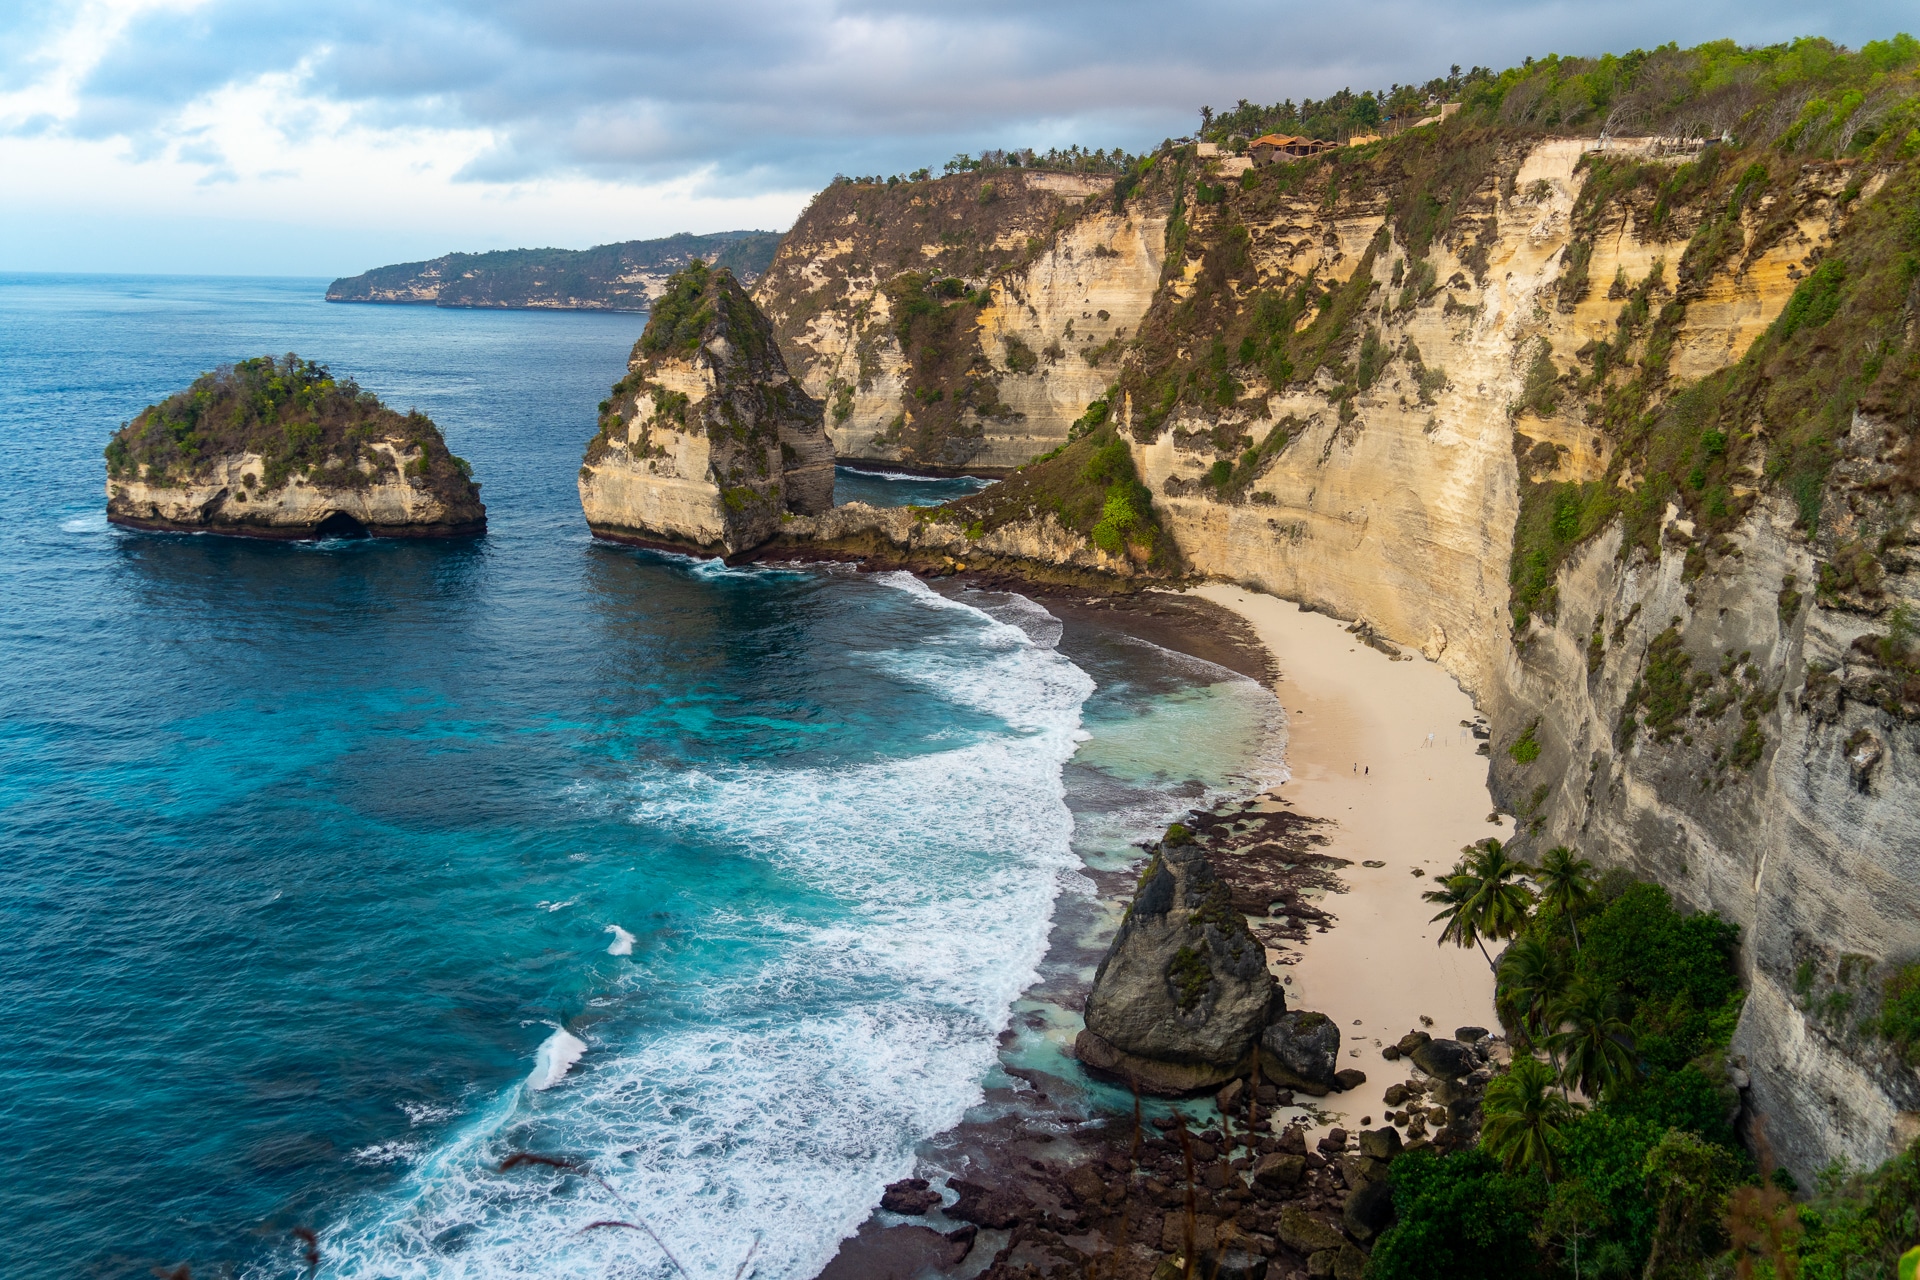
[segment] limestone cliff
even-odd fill
[[[1882,1002],[1920,986],[1920,633],[1914,628],[1920,520],[1920,173],[1898,131],[1863,149],[1839,111],[1747,87],[1714,100],[1713,141],[1574,138],[1468,115],[1372,145],[1265,168],[1173,147],[1154,159],[1167,191],[1162,280],[1112,380],[1083,422],[1129,441],[1155,566],[1232,579],[1371,625],[1370,633],[1444,664],[1490,715],[1494,790],[1521,823],[1520,854],[1567,842],[1603,866],[1624,866],[1741,925],[1749,997],[1733,1042],[1734,1079],[1747,1081],[1747,1119],[1803,1182],[1834,1158],[1875,1165],[1920,1130],[1920,1080]],[[1097,527],[1049,486],[1092,465],[1063,455],[901,532],[963,525],[973,547],[998,529],[1054,519],[1059,546],[1028,539],[1031,554],[1092,567]],[[841,353],[836,394],[875,420],[876,402],[858,399],[857,330],[818,310],[788,333]],[[833,210],[849,255],[870,209],[846,191]],[[1129,541],[1128,570],[1149,570],[1144,546]],[[846,276],[821,276],[826,298],[844,296]],[[986,332],[999,292],[967,322]],[[893,447],[854,433],[851,452]],[[863,367],[880,388],[879,341]]]
[[[1197,169],[1194,187],[1177,193],[1174,264],[1124,364],[1117,410],[1159,517],[1189,566],[1351,617],[1449,667],[1493,718],[1495,786],[1536,846],[1569,842],[1604,865],[1625,865],[1742,924],[1751,994],[1734,1043],[1773,1152],[1804,1178],[1834,1157],[1875,1164],[1920,1129],[1920,1083],[1874,1020],[1886,983],[1920,957],[1920,779],[1912,573],[1915,302],[1901,254],[1920,248],[1911,166],[1814,161],[1775,150],[1529,137],[1462,124],[1331,158],[1232,176]]]
[[[788,513],[815,515],[832,507],[833,449],[822,428],[822,408],[788,374],[767,320],[728,271],[696,261],[669,281],[628,361],[629,371],[602,405],[599,430],[588,444],[578,483],[582,506],[593,534],[616,541],[731,556],[756,546],[775,534]]]
[[[449,452],[438,428],[420,413],[398,414],[350,381],[336,381],[326,366],[289,356],[256,358],[203,375],[190,388],[146,409],[117,433],[106,448],[108,519],[123,526],[160,531],[209,532],[282,539],[336,536],[441,537],[484,533],[487,517],[466,463]]]
[[[1171,173],[1153,167],[1120,177],[1008,169],[891,185],[841,182],[820,193],[789,233],[754,295],[772,317],[790,369],[829,407],[829,429],[840,456],[886,460],[932,471],[1004,472],[1066,442],[1070,426],[1114,379],[1122,351],[1154,296],[1164,260]]]

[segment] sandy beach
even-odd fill
[[[1434,1035],[1451,1035],[1457,1025],[1495,1027],[1492,974],[1479,950],[1435,945],[1441,926],[1429,921],[1435,909],[1420,897],[1472,841],[1511,835],[1512,821],[1489,822],[1488,762],[1463,724],[1476,716],[1471,700],[1442,668],[1411,650],[1398,662],[1365,644],[1339,621],[1281,600],[1224,584],[1209,584],[1191,592],[1243,617],[1271,652],[1279,675],[1273,687],[1288,715],[1287,763],[1292,776],[1277,792],[1302,813],[1332,820],[1326,852],[1354,863],[1340,874],[1350,889],[1320,903],[1338,920],[1328,933],[1313,933],[1305,947],[1269,951],[1276,972],[1282,974],[1289,1008],[1320,1010],[1341,1024],[1343,1064],[1366,1071],[1367,1085],[1320,1101],[1320,1109],[1350,1128],[1367,1117],[1380,1124],[1385,1087],[1408,1076],[1406,1066],[1382,1060],[1378,1049],[1431,1018]]]

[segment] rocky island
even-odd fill
[[[823,427],[823,407],[789,376],[770,324],[730,271],[696,260],[668,282],[630,356],[629,371],[600,405],[599,429],[587,446],[578,481],[582,507],[593,534],[616,542],[730,557],[768,541],[788,514],[817,515],[832,508],[834,451]]]
[[[117,432],[105,449],[109,522],[152,531],[207,532],[275,539],[342,537],[461,537],[485,532],[486,514],[467,462],[451,454],[436,424],[419,412],[398,413],[351,380],[336,380],[327,366],[292,355],[257,357],[201,375],[189,388],[145,409]]]

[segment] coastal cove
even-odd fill
[[[65,1173],[0,1189],[0,1225],[51,1274],[143,1274],[154,1265],[269,1277],[300,1271],[298,1227],[316,1230],[328,1275],[505,1271],[538,1257],[546,1275],[664,1267],[651,1245],[621,1233],[574,1234],[605,1210],[498,1163],[521,1148],[588,1158],[710,1271],[729,1270],[753,1247],[762,1275],[811,1276],[929,1142],[999,1087],[995,1037],[1047,1006],[1049,928],[1094,933],[1107,893],[1169,816],[1277,782],[1282,720],[1254,657],[1213,635],[1178,652],[1180,619],[1109,620],[1105,609],[842,568],[718,565],[593,544],[580,521],[571,478],[581,425],[633,339],[632,317],[323,307],[308,281],[7,279],[0,411],[17,519],[1,532],[17,610],[6,618],[5,761],[6,999],[38,1015],[5,1069],[8,1112],[25,1162]],[[287,346],[332,362],[394,405],[427,411],[486,483],[489,533],[469,543],[271,543],[114,531],[100,518],[100,445],[106,432],[210,363]]]

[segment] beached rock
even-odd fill
[[[1394,1207],[1390,1184],[1383,1179],[1361,1183],[1349,1194],[1343,1207],[1342,1224],[1346,1231],[1362,1244],[1368,1244],[1394,1220]]]
[[[1309,1011],[1289,1011],[1277,1015],[1261,1034],[1261,1069],[1277,1085],[1323,1096],[1338,1086],[1337,1076],[1340,1033],[1337,1024],[1323,1014]]]
[[[114,435],[107,447],[107,519],[117,525],[155,531],[205,532],[275,539],[350,537],[444,538],[478,535],[486,530],[485,510],[466,463],[449,452],[438,428],[425,415],[392,411],[350,379],[336,380],[327,366],[290,355],[246,360],[202,375],[186,390],[147,408]]]
[[[1306,1164],[1305,1155],[1277,1151],[1263,1156],[1254,1167],[1253,1174],[1256,1183],[1273,1188],[1285,1188],[1298,1185],[1305,1172]]]
[[[1363,1155],[1381,1160],[1390,1161],[1402,1152],[1401,1136],[1391,1127],[1383,1127],[1378,1129],[1362,1130],[1358,1136],[1359,1149]]]
[[[1454,1035],[1456,1040],[1469,1045],[1475,1045],[1481,1040],[1487,1037],[1488,1029],[1478,1026],[1464,1026],[1456,1029]]]
[[[1432,1036],[1426,1032],[1417,1030],[1408,1032],[1395,1046],[1400,1056],[1411,1057],[1415,1050],[1432,1040]]]
[[[889,1185],[884,1191],[881,1201],[881,1208],[886,1211],[909,1215],[921,1215],[940,1205],[942,1198],[938,1192],[931,1190],[927,1179],[909,1178]]]
[[[1417,1067],[1431,1076],[1445,1080],[1455,1080],[1466,1076],[1479,1066],[1479,1062],[1469,1047],[1455,1040],[1431,1040],[1415,1049],[1410,1056]]]
[[[1264,1280],[1268,1273],[1268,1260],[1261,1255],[1238,1249],[1229,1249],[1217,1254],[1212,1265],[1204,1270],[1215,1280]]]
[[[1143,870],[1135,898],[1095,976],[1086,1007],[1086,1029],[1076,1042],[1075,1054],[1087,1067],[1137,1083],[1144,1092],[1179,1094],[1211,1089],[1250,1072],[1252,1051],[1273,1010],[1285,1005],[1266,967],[1264,953],[1203,854],[1174,830]]]
[[[1346,1242],[1340,1228],[1326,1218],[1311,1214],[1296,1204],[1287,1204],[1282,1208],[1278,1221],[1277,1232],[1279,1239],[1289,1247],[1302,1254],[1310,1254],[1323,1250],[1335,1250]]]
[[[1016,1197],[1006,1192],[949,1176],[946,1184],[960,1195],[958,1200],[943,1211],[950,1218],[990,1229],[1008,1229],[1027,1216],[1027,1206]]]
[[[787,514],[818,515],[832,508],[833,449],[824,429],[824,409],[789,375],[768,321],[729,272],[696,262],[670,279],[630,357],[628,371],[602,406],[598,432],[588,443],[578,482],[583,511],[595,536],[641,545],[729,557],[771,539]]]
[[[1335,1072],[1336,1086],[1340,1091],[1350,1091],[1366,1083],[1367,1078],[1364,1072],[1355,1068],[1346,1068]]]

